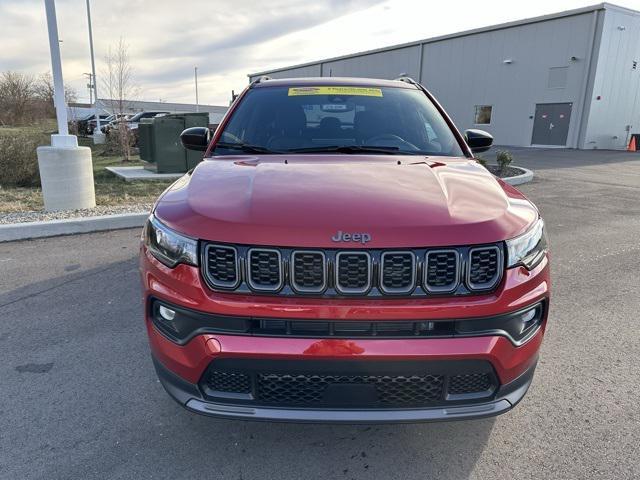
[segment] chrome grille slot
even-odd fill
[[[487,290],[495,287],[500,279],[502,272],[502,252],[497,246],[487,246],[485,247],[478,247],[470,249],[469,254],[469,264],[467,274],[467,286],[472,290]]]
[[[205,253],[207,278],[212,285],[219,288],[233,289],[240,283],[239,266],[237,252],[234,247],[214,244],[210,244],[206,246]]]
[[[432,250],[427,253],[425,258],[424,279],[424,284],[426,291],[434,293],[444,293],[453,291],[457,288],[459,281],[459,253],[455,250]]]
[[[415,286],[416,275],[415,256],[412,252],[385,252],[381,255],[380,280],[380,287],[383,292],[396,294],[407,293],[413,290]]]
[[[248,251],[247,274],[248,281],[251,288],[258,291],[278,291],[283,285],[283,276],[281,255],[278,250],[270,249],[261,249],[253,248]]]
[[[325,253],[318,251],[296,251],[292,253],[291,268],[291,282],[292,286],[297,292],[306,293],[318,293],[324,291],[327,283],[326,262]]]
[[[349,294],[362,294],[368,291],[371,287],[371,258],[369,254],[365,252],[339,252],[336,256],[336,288],[340,293]]]

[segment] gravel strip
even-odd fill
[[[150,203],[143,203],[141,204],[135,204],[115,206],[98,206],[92,209],[72,210],[50,212],[36,211],[26,211],[20,212],[0,213],[0,224],[6,224],[53,220],[73,218],[88,217],[129,213],[140,213],[149,212],[154,204]]]
[[[500,167],[496,165],[486,165],[486,167],[492,174],[501,178],[511,177],[521,175],[526,172],[521,169],[516,167],[508,166],[503,173],[500,171]]]

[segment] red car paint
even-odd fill
[[[512,238],[524,232],[538,216],[537,210],[517,190],[500,185],[488,171],[474,160],[462,158],[447,159],[446,166],[428,159],[417,160],[412,156],[352,156],[347,163],[339,158],[307,155],[303,156],[287,155],[287,164],[282,157],[266,156],[231,156],[201,163],[189,182],[179,183],[170,188],[156,207],[156,214],[169,227],[195,238],[211,238],[217,241],[251,244],[257,236],[261,245],[294,245],[300,247],[335,247],[331,239],[337,230],[356,231],[364,229],[371,233],[373,239],[365,248],[415,247],[468,244],[470,237],[477,245]],[[357,243],[353,248],[364,248]]]
[[[140,257],[146,295],[166,300],[189,308],[232,315],[285,318],[332,319],[430,319],[469,318],[489,316],[498,312],[513,311],[548,297],[550,285],[548,260],[529,273],[522,267],[509,270],[501,288],[494,294],[469,298],[459,298],[414,300],[409,303],[405,300],[293,300],[286,298],[267,299],[229,294],[224,295],[208,292],[197,268],[183,265],[179,266],[173,271],[164,266],[146,251]],[[491,360],[502,382],[507,383],[518,377],[536,360],[546,324],[533,339],[521,347],[514,347],[504,337],[492,336],[458,339],[433,339],[400,341],[378,340],[354,340],[348,349],[342,340],[263,339],[220,335],[201,335],[182,347],[167,339],[153,327],[148,316],[146,321],[153,354],[163,362],[169,369],[193,383],[197,382],[211,360],[219,356],[269,357],[312,356],[328,357],[357,355],[362,358],[375,360],[382,356],[402,359],[412,356],[431,358],[483,358]],[[214,338],[219,342],[214,349],[206,342]]]
[[[507,241],[523,234],[538,220],[538,210],[516,189],[495,178],[475,160],[451,120],[428,92],[423,92],[434,103],[460,143],[466,157],[420,157],[413,155],[324,155],[320,154],[248,155],[209,156],[238,105],[250,89],[240,95],[217,130],[201,164],[167,190],[155,205],[154,216],[172,230],[196,239],[228,244],[336,249],[331,237],[338,231],[369,233],[371,242],[349,244],[348,250],[392,249],[474,245]],[[546,256],[533,268],[507,267],[497,288],[489,292],[465,296],[450,295],[414,298],[335,298],[286,296],[214,291],[207,285],[198,266],[179,264],[171,269],[162,263],[143,244],[140,259],[145,305],[154,299],[198,312],[238,317],[302,320],[387,321],[471,319],[490,317],[516,311],[550,298],[549,260]],[[524,344],[518,346],[504,336],[490,334],[461,338],[376,339],[372,338],[284,338],[202,333],[180,345],[155,328],[148,307],[145,316],[153,357],[161,367],[180,380],[197,386],[213,360],[231,358],[305,360],[309,359],[362,361],[374,371],[376,361],[395,361],[476,360],[489,361],[501,385],[507,385],[533,370],[546,327],[546,309],[539,329]],[[286,85],[338,84],[343,85],[379,85],[379,81],[317,79],[273,82]],[[167,388],[182,404],[201,413],[212,413],[196,408]],[[214,415],[227,416],[219,408]],[[312,421],[323,421],[317,414]]]

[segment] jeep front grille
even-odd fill
[[[204,248],[206,267],[205,273],[208,280],[214,287],[234,289],[240,284],[240,276],[237,251],[234,247],[223,245],[209,244]]]
[[[496,246],[491,247],[471,248],[469,255],[469,266],[467,274],[467,285],[473,290],[487,290],[492,289],[496,285],[500,278],[502,273],[502,251]]]
[[[425,264],[425,277],[424,282],[426,290],[430,292],[450,292],[456,289],[458,284],[459,266],[459,253],[455,250],[436,250],[427,252]]]
[[[371,260],[370,255],[366,252],[339,252],[336,256],[336,287],[339,292],[345,294],[362,294],[367,292],[371,285]]]
[[[297,251],[292,253],[291,283],[295,290],[302,293],[316,293],[321,292],[325,289],[327,280],[327,266],[324,253],[320,251]]]
[[[281,255],[278,250],[253,248],[248,251],[248,281],[250,285],[254,290],[263,291],[277,291],[282,287],[283,281],[283,273]]]
[[[384,252],[381,256],[381,267],[380,288],[385,293],[409,293],[416,285],[415,276],[416,278],[415,255],[411,252]]]
[[[202,252],[203,275],[210,288],[217,290],[231,290],[243,293],[251,292],[294,296],[299,295],[327,297],[354,296],[379,297],[401,296],[408,297],[422,297],[440,295],[461,295],[492,291],[499,284],[503,274],[503,246],[498,244],[468,247],[395,250],[370,249],[366,250],[308,249],[299,249],[203,243]]]

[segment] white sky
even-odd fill
[[[195,102],[192,67],[199,66],[200,103],[227,105],[232,88],[239,92],[247,83],[248,73],[351,53],[589,5],[588,0],[485,1],[379,0],[269,0],[264,2],[249,0],[91,0],[98,77],[104,66],[103,57],[121,35],[128,44],[141,100],[162,100],[172,102]],[[43,0],[0,0],[0,71],[13,70],[36,74],[50,70],[50,65]],[[90,70],[85,0],[56,0],[65,81],[77,90],[82,100],[89,99],[82,73]],[[616,4],[640,11],[640,0],[618,0]]]

